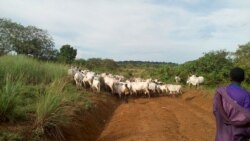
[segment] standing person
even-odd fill
[[[250,120],[250,94],[248,91],[241,87],[241,83],[243,82],[245,77],[244,70],[238,67],[231,69],[230,74],[231,84],[225,87],[221,87],[216,90],[216,93],[214,97],[213,110],[215,116],[216,122],[216,134],[215,141],[247,141],[250,137],[250,124],[249,126]]]

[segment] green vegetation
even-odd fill
[[[77,50],[72,47],[69,45],[63,45],[60,49],[60,53],[59,51],[57,59],[59,62],[68,63],[72,63],[74,60],[77,54]]]
[[[250,42],[248,42],[248,43],[244,45],[240,45],[238,49],[234,54],[235,58],[235,63],[236,65],[241,67],[245,69],[246,71],[246,76],[247,74],[246,79],[247,77],[246,81],[248,82],[248,85],[250,85],[250,60],[249,62],[250,56]]]
[[[28,26],[26,27],[20,24],[10,21],[12,20],[4,19],[0,18],[0,27],[1,31],[0,42],[1,40],[0,49],[0,55],[9,53],[9,52],[13,51],[17,53],[18,54],[29,54],[37,58],[48,60],[50,60],[56,57],[57,52],[58,51],[54,49],[54,43],[52,37],[48,34],[46,30],[43,30],[38,28],[34,26]]]
[[[64,90],[66,86],[66,82],[63,82],[59,80],[57,80],[50,84],[50,85],[46,90],[44,94],[40,97],[37,103],[36,110],[36,119],[35,124],[36,130],[40,136],[40,134],[43,134],[52,136],[58,140],[62,140],[63,139],[63,135],[61,130],[60,127],[65,126],[67,125],[69,121],[72,114],[71,112],[74,108],[74,107],[71,103],[79,98],[80,95],[76,94],[72,94],[71,92],[67,91]]]
[[[81,67],[83,69],[87,69],[92,70],[98,73],[102,73],[105,72],[115,74],[123,74],[125,72],[124,68],[120,67],[114,60],[110,59],[93,58],[91,58],[87,60],[82,59],[78,59],[73,62],[73,66],[74,65]]]
[[[34,138],[46,137],[44,138],[51,137],[57,140],[64,139],[61,131],[61,127],[66,126],[74,112],[74,109],[85,104],[89,105],[90,102],[86,100],[82,105],[76,105],[77,101],[81,99],[84,95],[80,94],[67,76],[67,66],[61,65],[56,63],[39,61],[33,58],[25,56],[21,56],[4,56],[0,57],[0,74],[2,79],[0,79],[0,122],[23,122],[27,120],[32,120],[34,129]],[[0,138],[9,138],[9,140],[16,137],[13,135],[6,132],[6,134],[1,134]]]
[[[183,78],[187,77],[189,75],[193,74],[200,75],[204,76],[206,80],[205,83],[206,85],[211,86],[215,86],[215,85],[227,83],[229,81],[228,77],[229,70],[234,66],[233,61],[231,58],[229,58],[230,53],[226,51],[222,50],[218,51],[213,51],[206,53],[202,57],[198,59],[193,61],[187,62],[179,66],[177,75],[179,75]]]
[[[6,121],[13,120],[16,116],[17,115],[15,110],[18,105],[18,102],[19,104],[21,99],[20,99],[18,94],[19,94],[21,90],[22,84],[20,80],[15,80],[11,75],[7,74],[5,82],[3,86],[0,90],[0,122],[2,121]]]
[[[0,60],[0,77],[3,78],[9,74],[18,78],[18,77],[22,77],[22,82],[26,84],[39,84],[43,83],[45,84],[50,82],[54,80],[55,79],[60,78],[66,75],[67,74],[67,70],[68,68],[66,66],[54,63],[38,61],[32,58],[28,58],[27,56],[18,55],[20,56],[2,56]],[[2,78],[0,81],[0,87],[3,83]]]

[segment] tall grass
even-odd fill
[[[45,135],[45,137],[51,137],[57,140],[62,140],[64,139],[63,134],[61,130],[61,127],[66,126],[70,120],[70,117],[71,119],[73,113],[70,111],[73,111],[74,107],[72,103],[74,100],[78,99],[80,95],[73,93],[73,94],[66,91],[65,90],[67,83],[62,81],[63,80],[55,80],[46,90],[46,91],[42,97],[38,100],[36,110],[36,122],[35,120],[36,133],[40,135]]]
[[[25,56],[20,55],[16,56],[4,56],[0,57],[0,78],[3,78],[7,73],[12,75],[15,76],[24,76],[22,81],[26,84],[32,84],[47,83],[51,82],[56,79],[66,75],[67,71],[67,67],[63,65],[53,63],[49,62],[42,62],[32,58]],[[0,79],[0,85],[3,83]]]
[[[4,121],[13,120],[13,119],[15,116],[15,109],[18,105],[21,99],[19,99],[19,94],[21,90],[22,85],[23,85],[19,78],[15,78],[9,74],[7,74],[5,79],[4,84],[1,88],[0,86],[0,121]]]
[[[75,110],[79,106],[75,100],[80,100],[80,93],[75,88],[72,84],[68,77],[63,77],[67,75],[67,66],[55,63],[39,61],[35,59],[28,57],[19,55],[17,56],[1,56],[0,59],[0,122],[19,119],[22,115],[26,119],[34,121],[34,127],[35,137],[39,137],[38,135],[43,135],[43,137],[51,137],[55,140],[63,140],[63,134],[60,127],[67,126]]]
[[[13,120],[17,118],[25,117],[26,112],[32,112],[36,109],[34,104],[38,98],[37,99],[39,93],[42,88],[41,86],[45,86],[56,79],[60,78],[66,75],[67,71],[67,67],[59,64],[48,62],[39,61],[30,57],[20,55],[16,56],[11,56],[8,55],[0,57],[0,121],[4,121]]]

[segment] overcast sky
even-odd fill
[[[207,51],[225,49],[229,51],[235,51],[239,44],[244,44],[250,41],[250,0],[0,0],[0,18],[8,18],[15,22],[19,23],[26,26],[31,25],[47,30],[54,40],[55,44],[58,49],[65,44],[69,44],[77,49],[77,58],[109,58],[117,61],[124,60],[159,61],[181,63],[199,58]]]

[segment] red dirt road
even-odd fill
[[[75,111],[75,115],[71,122],[72,124],[68,127],[64,127],[63,130],[65,140],[70,141],[142,141],[210,141],[214,140],[215,130],[215,123],[212,111],[212,94],[201,90],[188,90],[180,97],[176,98],[166,97],[142,98],[138,98],[136,99],[130,98],[128,103],[123,103],[115,97],[104,94],[93,94],[91,98],[93,102],[91,108],[83,110],[79,109]],[[32,123],[27,123],[25,124],[14,124],[0,125],[0,132],[7,129],[16,132],[24,131],[24,135],[27,135],[27,141],[31,135]]]
[[[121,104],[115,111],[109,122],[106,125],[104,129],[97,140],[100,141],[209,141],[214,140],[215,130],[215,123],[214,118],[212,112],[212,103],[210,98],[210,100],[203,97],[201,98],[200,94],[194,94],[188,93],[186,97],[179,98],[161,97],[146,99],[148,98],[130,99],[128,104]]]

